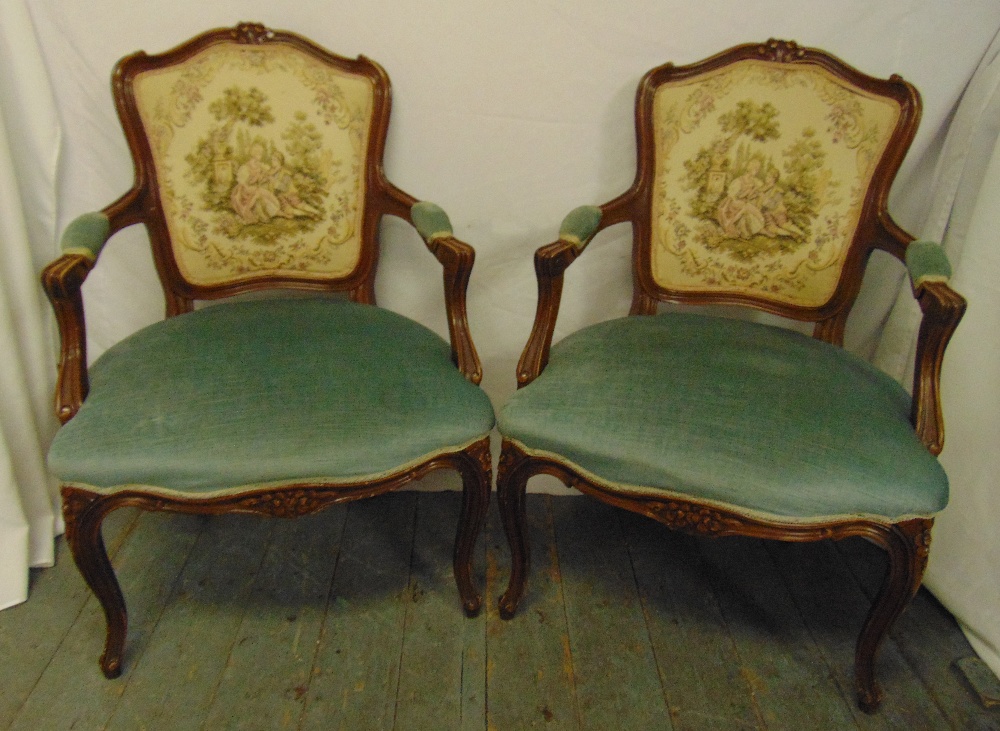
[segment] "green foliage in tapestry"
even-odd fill
[[[231,87],[209,105],[209,112],[219,124],[210,128],[206,137],[199,139],[194,150],[186,156],[189,178],[202,192],[202,202],[206,210],[216,213],[215,231],[228,237],[249,239],[262,244],[272,243],[286,236],[311,230],[325,215],[325,200],[329,182],[326,171],[336,167],[322,148],[322,136],[303,111],[295,112],[293,121],[280,133],[281,147],[276,143],[277,135],[266,133],[266,129],[276,121],[265,94],[256,88]]]

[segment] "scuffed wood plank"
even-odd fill
[[[487,598],[485,602],[488,615],[487,642],[487,720],[490,731],[539,728],[558,730],[578,728],[573,669],[564,605],[559,561],[552,533],[550,497],[530,494],[527,498],[528,533],[531,549],[531,563],[526,592],[515,616],[509,620],[500,620],[497,602],[505,588],[509,572],[509,552],[505,536],[496,510],[489,512],[486,531],[487,559]]]
[[[452,569],[453,546],[459,516],[460,500],[457,493],[422,493],[418,500],[413,554],[407,598],[405,628],[395,720],[395,729],[434,731],[452,729],[484,729],[486,626],[485,612],[474,618],[467,618],[462,608]],[[484,556],[483,541],[479,541],[477,556]]]
[[[65,541],[59,537],[55,546],[55,566],[43,569],[32,569],[28,601],[3,611],[0,627],[0,658],[18,658],[16,663],[0,663],[0,728],[5,728],[12,722],[79,616],[91,595],[76,567]],[[139,512],[131,508],[115,510],[105,519],[102,529],[108,553],[114,563],[121,545],[138,518]]]
[[[300,722],[301,729],[389,729],[393,726],[410,564],[413,545],[416,493],[402,492],[350,504],[326,618],[314,664],[305,710]]]
[[[785,544],[772,542],[767,544],[768,550],[782,574],[820,651],[831,669],[860,729],[897,729],[901,731],[917,728],[946,729],[951,727],[928,695],[920,679],[913,674],[891,639],[887,639],[880,651],[875,673],[886,694],[877,714],[865,714],[855,704],[854,657],[856,640],[871,605],[833,546],[826,542],[806,544]]]
[[[291,520],[275,520],[273,537],[264,561],[248,594],[242,623],[204,725],[208,729],[297,729],[312,676],[313,663],[340,548],[348,508],[340,504],[320,513]]]
[[[223,515],[209,519],[184,569],[143,654],[129,678],[120,703],[107,725],[108,729],[163,728],[177,729],[201,728],[228,658],[249,599],[249,593],[270,541],[274,520],[249,515]]]
[[[956,660],[974,653],[952,616],[927,590],[922,587],[890,631],[890,636],[914,672],[922,681],[930,697],[946,716],[952,728],[964,731],[1000,731],[1000,709],[987,710],[980,706],[968,688],[954,664]],[[837,545],[847,564],[870,599],[877,595],[885,569],[886,561],[884,552],[861,538],[841,541]]]
[[[772,730],[831,729],[847,729],[858,728],[847,704],[854,701],[843,696],[781,577],[760,540],[740,538],[706,538],[697,540],[703,560],[743,665],[743,669],[765,727]]]
[[[581,729],[635,728],[669,729],[671,724],[623,533],[618,519],[620,511],[588,498],[562,498],[553,505],[555,536],[561,572]]]
[[[710,584],[709,574],[701,559],[695,540],[642,516],[622,511],[621,518],[656,660],[675,729],[717,731],[761,728],[752,700],[751,690],[741,672],[740,660]]]
[[[115,680],[107,680],[100,671],[97,660],[103,646],[106,628],[104,616],[96,599],[91,596],[10,728],[28,730],[69,728],[90,729],[103,728],[113,713],[138,663],[145,651],[179,575],[206,521],[199,517],[142,513],[113,562],[129,610],[129,631],[125,651],[123,675]]]

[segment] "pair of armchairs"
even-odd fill
[[[607,503],[650,516],[677,530],[710,535],[741,534],[796,542],[864,535],[890,555],[886,581],[857,642],[856,673],[861,706],[874,710],[880,699],[873,668],[878,645],[921,583],[934,516],[947,501],[947,481],[935,457],[944,440],[938,386],[943,352],[966,304],[947,284],[947,261],[936,244],[912,241],[886,213],[887,191],[919,123],[919,98],[906,81],[870,79],[821,51],[772,41],[734,48],[698,64],[654,68],[641,82],[635,104],[639,167],[632,188],[608,204],[578,208],[565,217],[558,240],[535,253],[539,295],[536,320],[517,368],[519,390],[498,414],[503,441],[496,489],[513,563],[500,614],[511,618],[524,591],[528,567],[524,494],[529,477],[545,472]],[[471,575],[471,554],[487,510],[492,479],[489,437],[495,421],[468,326],[464,299],[475,252],[456,238],[442,209],[403,193],[386,179],[381,165],[390,109],[389,79],[377,63],[338,57],[294,34],[244,24],[203,34],[165,54],[127,56],[114,72],[114,96],[136,166],[135,186],[111,206],[73,221],[63,236],[63,253],[42,275],[63,336],[55,407],[62,423],[48,459],[62,486],[68,543],[78,567],[107,614],[107,637],[100,665],[109,678],[121,673],[127,621],[125,603],[100,535],[103,518],[118,507],[207,514],[242,511],[290,518],[396,489],[438,468],[456,469],[463,478],[463,499],[454,552],[455,577],[464,610],[475,615],[482,601]],[[137,222],[147,227],[166,300],[167,318],[115,344],[88,368],[81,286],[111,234]],[[894,381],[839,347],[867,259],[876,248],[905,261],[923,317],[912,398]],[[630,316],[593,325],[552,345],[564,272],[602,229],[621,222],[633,226],[634,293]],[[388,214],[412,223],[443,268],[450,341],[374,303],[378,224]],[[736,305],[813,324],[813,337],[751,321],[656,309],[660,303]],[[285,293],[277,298],[241,297],[262,290]]]

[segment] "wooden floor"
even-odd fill
[[[882,649],[878,672],[888,695],[880,713],[868,717],[855,707],[851,666],[855,638],[883,569],[882,553],[862,541],[792,545],[737,539],[694,539],[582,497],[529,497],[534,560],[526,598],[514,621],[500,621],[495,603],[506,582],[507,553],[494,506],[479,551],[478,581],[487,585],[488,609],[474,620],[463,617],[451,574],[451,545],[459,502],[458,494],[402,492],[293,521],[237,516],[208,519],[118,510],[104,529],[131,613],[125,672],[119,680],[104,680],[96,663],[104,635],[103,617],[61,545],[57,567],[34,573],[30,601],[0,614],[0,729],[95,729],[532,729],[1000,729],[1000,709],[982,709],[952,664],[973,652],[949,615],[922,590]]]

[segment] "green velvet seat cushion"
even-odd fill
[[[947,504],[947,478],[935,457],[919,442],[909,421],[910,397],[894,380],[842,349],[781,328],[735,320],[674,313],[616,319],[583,329],[555,345],[544,373],[512,397],[499,414],[499,430],[533,452],[557,455],[614,489],[713,501],[745,513],[805,521],[844,516],[863,516],[889,520],[934,514]]]
[[[110,348],[90,367],[91,391],[77,415],[59,431],[49,452],[49,467],[63,481],[104,488],[135,484],[183,492],[204,493],[241,486],[288,481],[344,481],[387,474],[443,451],[453,451],[489,433],[495,421],[487,395],[461,375],[451,361],[449,345],[432,331],[400,315],[372,306],[332,300],[307,298],[240,302],[212,306],[149,326]]]

